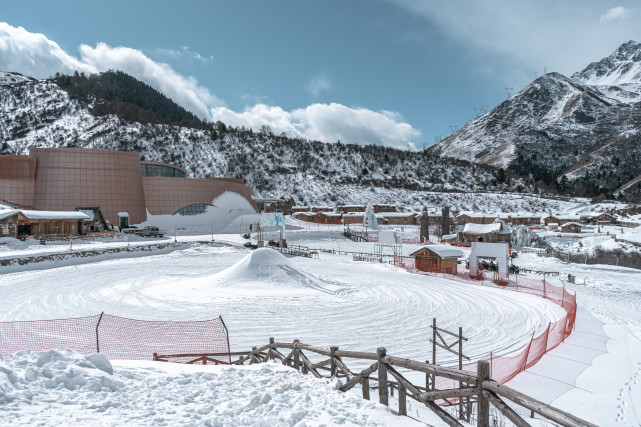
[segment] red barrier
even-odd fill
[[[501,287],[513,291],[522,292],[538,296],[551,301],[564,309],[566,313],[561,319],[553,323],[549,323],[545,330],[537,337],[533,335],[526,347],[517,354],[509,356],[497,356],[492,353],[480,359],[490,361],[491,378],[501,383],[505,383],[521,372],[537,363],[546,353],[559,345],[570,335],[574,328],[577,308],[576,295],[572,295],[563,288],[555,286],[544,280],[535,280],[511,274],[506,286]],[[416,274],[436,276],[435,272],[426,272],[419,269],[412,258],[404,257],[395,257],[394,265]],[[446,276],[447,278],[471,284],[495,287],[497,286],[490,280],[475,280],[464,274]],[[445,389],[454,387],[456,383],[451,380],[441,378],[437,380],[437,389]],[[477,364],[475,362],[462,366],[466,370],[475,372]]]
[[[227,330],[221,317],[203,321],[143,321],[104,314],[80,318],[30,321],[0,322],[0,355],[7,356],[18,351],[45,351],[51,349],[71,349],[82,354],[98,352],[107,354],[111,359],[154,360],[154,353],[165,354],[216,354],[213,358],[218,363],[227,364],[231,363]],[[172,358],[176,362],[187,362],[194,357]]]

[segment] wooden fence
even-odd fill
[[[363,398],[370,401],[370,390],[378,390],[379,402],[389,407],[389,397],[396,390],[398,394],[398,415],[407,415],[407,399],[412,399],[423,404],[450,426],[462,426],[458,419],[444,408],[468,397],[474,405],[476,424],[480,427],[488,427],[490,423],[490,406],[494,406],[498,412],[517,426],[531,426],[526,420],[507,404],[506,400],[563,426],[579,427],[583,426],[596,427],[595,425],[535,399],[490,379],[490,364],[483,360],[477,362],[477,373],[388,355],[385,348],[378,348],[376,353],[340,350],[339,347],[321,348],[301,343],[297,339],[290,343],[276,342],[271,337],[269,343],[259,348],[253,347],[250,352],[232,353],[240,357],[231,363],[237,365],[262,363],[271,360],[280,360],[283,364],[294,368],[304,374],[310,374],[318,378],[340,378],[345,380],[340,390],[345,392],[357,386],[361,386]],[[413,384],[402,371],[416,372],[426,374],[426,386]],[[366,368],[359,371],[348,368],[347,359],[373,362]],[[312,353],[323,357],[321,361],[314,363],[306,355]],[[440,384],[449,384],[448,388],[438,389],[434,386]]]

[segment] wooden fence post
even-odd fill
[[[436,365],[436,343],[437,335],[436,322],[436,318],[433,318],[433,322],[432,329],[433,330],[432,339],[433,346],[432,351],[432,364]],[[436,377],[435,374],[432,374],[432,391],[436,391],[435,390]]]
[[[269,348],[266,356],[265,361],[267,361],[271,358],[273,358],[272,354],[272,350],[274,342],[274,337],[270,337],[269,340],[270,347]]]
[[[399,416],[403,416],[407,415],[406,390],[405,386],[404,385],[399,383],[399,391],[398,395],[399,403]]]
[[[250,365],[253,364],[254,364],[257,359],[257,357],[254,353],[257,348],[258,347],[254,346],[252,348],[252,354],[250,360]]]
[[[300,369],[300,360],[299,349],[296,348],[296,344],[300,342],[298,341],[300,340],[296,339],[293,341],[294,347],[294,370],[295,368],[298,372]]]
[[[387,370],[386,366],[383,362],[383,359],[386,355],[386,350],[383,346],[377,349],[378,363],[378,374],[379,402],[384,405],[389,406],[388,397],[388,393]]]
[[[489,427],[489,402],[482,393],[483,389],[482,382],[490,379],[489,364],[487,361],[479,360],[477,364],[477,388],[478,392],[477,397],[477,427]]]
[[[337,374],[337,366],[335,356],[335,351],[338,350],[338,347],[334,346],[330,348],[331,370],[331,377],[335,377]]]
[[[363,399],[370,400],[369,380],[369,378],[368,377],[364,377],[361,379]]]

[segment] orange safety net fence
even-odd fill
[[[510,274],[508,282],[501,282],[501,288],[513,291],[528,293],[549,300],[563,308],[566,313],[561,319],[548,324],[544,331],[537,336],[533,335],[529,342],[519,353],[506,356],[498,356],[491,353],[479,359],[486,360],[490,363],[491,378],[503,384],[537,363],[545,354],[559,345],[570,335],[574,328],[577,310],[576,295],[571,294],[562,287],[555,286],[544,280],[532,279]],[[439,271],[440,266],[436,264],[424,264],[417,262],[412,258],[397,256],[394,260],[395,265],[412,273],[434,276],[440,276],[453,280],[484,286],[499,287],[490,279],[486,279],[484,275],[493,273],[481,271],[481,280],[471,279],[467,273],[451,274],[451,271]],[[436,389],[445,389],[457,386],[455,381],[439,377],[436,382]],[[477,362],[463,365],[463,369],[472,372],[476,372]]]
[[[145,360],[169,360],[173,362],[193,363],[192,354],[207,354],[210,361],[217,364],[231,364],[230,351],[227,329],[221,317],[202,321],[148,321],[132,319],[105,314],[101,314],[88,317],[46,320],[0,322],[0,355],[4,357],[19,351],[45,351],[51,349],[70,349],[83,354],[98,352],[107,354],[110,359]]]

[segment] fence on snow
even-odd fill
[[[552,285],[544,279],[538,280],[527,278],[514,274],[510,274],[507,284],[501,287],[511,291],[521,292],[535,295],[548,300],[562,307],[566,313],[563,317],[555,322],[550,322],[544,331],[538,337],[533,335],[529,342],[522,351],[515,355],[507,356],[497,356],[491,352],[479,360],[487,360],[490,364],[490,370],[491,378],[501,383],[505,383],[538,362],[545,354],[559,345],[572,333],[575,324],[577,307],[576,296],[569,293],[564,288]],[[449,279],[477,285],[497,287],[492,279],[485,276],[493,272],[481,271],[483,279],[479,280],[471,279],[466,273],[456,274],[429,272],[418,270],[411,258],[401,257],[395,257],[395,265],[413,273],[434,276],[440,275]],[[476,370],[476,364],[463,365],[464,370],[472,371]]]
[[[19,351],[45,351],[51,349],[71,349],[83,354],[98,352],[107,354],[110,359],[147,360],[161,360],[185,363],[210,362],[217,364],[229,364],[231,360],[228,333],[222,317],[201,321],[145,321],[103,314],[85,317],[47,320],[0,322],[0,356],[6,356]],[[189,349],[189,354],[184,353],[185,349]]]

